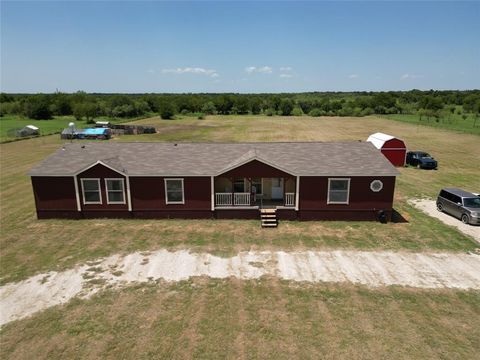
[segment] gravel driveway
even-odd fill
[[[458,219],[452,216],[442,212],[439,212],[436,207],[436,201],[427,199],[414,199],[409,201],[412,205],[421,210],[430,216],[434,217],[440,220],[446,224],[453,226],[460,230],[461,232],[474,238],[478,242],[480,243],[480,226],[476,226],[472,225],[464,224]]]
[[[207,276],[213,278],[223,278],[234,277],[242,279],[255,279],[265,276],[274,276],[282,279],[301,282],[347,282],[374,287],[394,285],[423,288],[439,288],[480,289],[480,255],[473,254],[411,253],[381,251],[377,252],[351,251],[310,251],[294,252],[274,251],[256,252],[242,252],[230,258],[224,258],[205,253],[193,253],[184,250],[174,252],[160,250],[152,253],[135,253],[125,256],[116,255],[60,272],[51,272],[34,276],[21,282],[7,284],[0,288],[0,325],[25,317],[49,307],[64,303],[77,296],[86,298],[109,286],[119,287],[134,283],[158,280],[179,281],[195,276]]]

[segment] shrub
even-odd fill
[[[266,109],[265,114],[267,116],[273,116],[275,114],[275,110],[271,108],[267,108],[269,109]]]
[[[312,109],[309,113],[309,116],[316,117],[322,116],[326,113],[325,112],[317,108]]]
[[[302,116],[303,114],[303,112],[301,108],[299,107],[295,107],[292,111],[292,115],[295,116]]]
[[[203,113],[198,113],[197,115],[197,119],[201,120],[205,119],[205,114]]]

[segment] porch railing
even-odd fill
[[[250,193],[215,193],[215,202],[216,206],[250,206],[250,200],[251,196]],[[232,194],[233,196],[233,204],[232,201]]]
[[[217,206],[231,206],[232,204],[232,193],[216,193],[215,196],[215,202]]]
[[[285,206],[295,206],[295,193],[285,193]]]
[[[250,193],[234,193],[234,205],[247,206],[251,205],[250,204],[250,197],[251,197]]]

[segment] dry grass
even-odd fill
[[[263,358],[267,359],[316,358],[342,359],[363,358],[389,358],[402,359],[421,358],[474,359],[480,350],[480,292],[420,291],[391,287],[373,291],[363,287],[324,284],[314,285],[297,284],[270,279],[255,281],[197,279],[175,284],[162,283],[137,286],[120,291],[107,291],[87,301],[77,299],[64,306],[50,309],[33,317],[7,325],[1,332],[1,343],[3,359],[30,359],[34,353],[36,359],[93,358],[163,358],[167,359],[210,358],[214,359]]]
[[[476,292],[446,291],[423,291],[393,287],[371,290],[361,287],[326,284],[320,285],[295,284],[268,278],[256,281],[198,279],[174,284],[162,283],[136,286],[119,291],[107,291],[89,300],[75,299],[66,305],[49,309],[32,317],[6,325],[0,332],[1,357],[6,359],[115,358],[331,358],[477,358],[480,351],[480,294]],[[29,168],[55,150],[61,143],[57,136],[0,145],[1,282],[23,279],[37,272],[64,268],[85,261],[94,269],[98,264],[89,260],[115,253],[126,253],[138,250],[189,248],[221,255],[249,249],[276,249],[335,248],[467,251],[477,247],[473,240],[406,205],[406,197],[422,195],[434,196],[440,186],[454,185],[472,189],[479,187],[478,136],[465,135],[377,118],[321,118],[241,117],[230,116],[176,120],[145,119],[139,122],[157,125],[161,134],[124,137],[115,141],[134,140],[157,141],[239,141],[348,140],[365,139],[372,132],[381,131],[394,134],[405,139],[410,147],[431,152],[440,160],[440,169],[436,172],[404,168],[398,180],[395,207],[409,222],[388,225],[356,222],[285,222],[276,230],[261,230],[257,221],[97,220],[73,221],[58,220],[36,221],[30,181],[25,175]]]
[[[0,145],[1,156],[0,197],[1,227],[1,283],[22,279],[37,272],[70,267],[76,263],[119,252],[125,253],[137,250],[151,250],[161,247],[173,249],[183,248],[225,254],[251,249],[355,248],[360,249],[402,249],[418,251],[438,250],[447,251],[469,251],[476,247],[475,243],[455,230],[423,214],[406,204],[405,197],[418,194],[434,194],[441,185],[458,185],[472,188],[478,181],[479,159],[474,157],[471,150],[479,137],[429,129],[428,137],[418,132],[413,125],[377,118],[323,118],[243,117],[227,116],[197,120],[193,119],[173,120],[147,119],[139,122],[157,125],[161,132],[155,135],[125,136],[118,140],[170,140],[174,139],[223,141],[284,140],[315,140],[365,139],[369,133],[379,130],[396,134],[406,139],[409,144],[426,144],[423,148],[435,154],[440,161],[441,169],[436,172],[404,168],[399,178],[395,207],[409,222],[384,225],[373,223],[349,222],[285,222],[275,231],[262,230],[257,221],[245,221],[107,220],[103,219],[79,221],[54,220],[36,221],[31,186],[26,173],[31,167],[59,147],[61,140],[56,136],[46,137]],[[455,163],[452,153],[464,160]]]

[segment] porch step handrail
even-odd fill
[[[285,193],[285,206],[295,206],[295,193]]]

